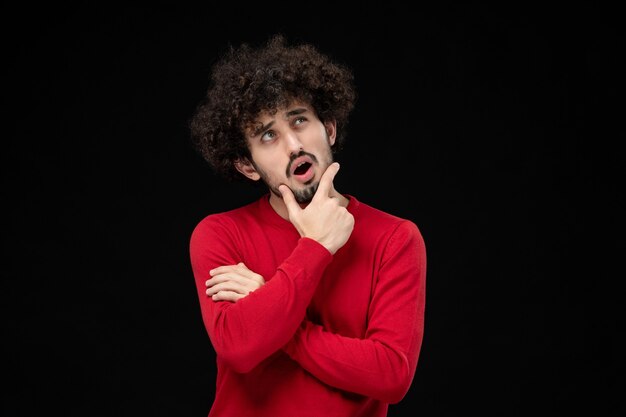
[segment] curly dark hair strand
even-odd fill
[[[259,114],[265,111],[273,114],[296,99],[311,104],[321,122],[335,120],[338,134],[332,151],[339,151],[343,146],[348,118],[356,100],[356,94],[352,72],[345,66],[333,61],[310,44],[289,45],[282,34],[272,36],[262,47],[254,48],[244,42],[238,47],[230,46],[229,50],[213,67],[208,90],[204,99],[198,106],[190,121],[192,144],[216,172],[231,180],[244,179],[234,167],[234,162],[243,158],[251,158],[244,132],[246,128],[253,126]]]

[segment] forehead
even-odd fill
[[[294,100],[287,105],[279,108],[275,109],[275,111],[269,111],[269,110],[260,112],[254,119],[254,124],[266,124],[276,119],[287,118],[298,109],[298,113],[302,113],[302,109],[308,112],[313,112],[313,108],[307,103],[299,100]]]

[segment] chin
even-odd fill
[[[310,185],[301,190],[292,191],[296,200],[300,204],[306,204],[310,203],[316,192],[318,187],[319,183],[314,184]]]

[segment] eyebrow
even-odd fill
[[[270,128],[274,124],[274,120],[264,125],[263,125],[253,131],[253,136],[257,136],[258,135],[262,132]],[[288,111],[285,116],[288,118],[292,116],[297,115],[304,113],[308,111],[308,109],[304,108],[295,108],[295,109]]]

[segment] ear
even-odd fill
[[[330,121],[324,122],[324,124],[330,146],[333,146],[335,142],[336,138],[336,123],[335,119]]]
[[[236,169],[245,176],[251,180],[256,181],[260,179],[260,176],[251,162],[246,158],[235,160],[234,164]]]

